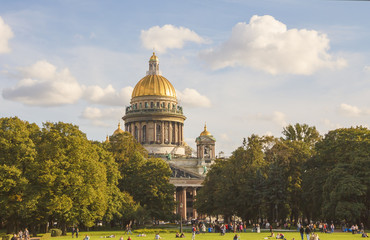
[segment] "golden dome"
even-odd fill
[[[116,134],[124,133],[124,132],[121,128],[121,126],[119,122],[118,124],[118,128],[114,131],[113,135],[118,135]]]
[[[174,88],[172,84],[164,77],[160,75],[147,75],[138,82],[135,87],[132,93],[132,98],[142,96],[148,96],[152,95],[159,96],[164,96],[176,98],[176,93]]]
[[[207,130],[206,124],[205,123],[204,130],[200,135],[201,136],[211,136],[211,133],[208,131]]]

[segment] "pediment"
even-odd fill
[[[171,167],[172,175],[171,173],[171,178],[176,179],[196,179],[203,180],[204,178],[205,177],[199,174],[188,170],[178,166],[172,163],[169,163],[170,169]]]

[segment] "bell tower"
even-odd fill
[[[197,148],[197,158],[202,160],[204,159],[206,163],[210,163],[212,161],[211,160],[215,159],[215,144],[216,140],[213,136],[208,130],[207,132],[207,127],[205,123],[204,130],[196,140]]]

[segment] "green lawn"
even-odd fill
[[[107,232],[95,231],[90,232],[80,232],[78,240],[82,240],[87,233],[90,236],[90,240],[118,240],[122,235],[125,240],[128,238],[124,231],[111,231]],[[341,233],[334,233],[332,234],[319,234],[320,240],[349,240],[362,239],[361,234]],[[233,240],[234,233],[228,233],[222,237],[220,234],[212,233],[207,233],[205,234],[197,234],[195,240]],[[248,232],[239,234],[241,240],[262,240],[266,239],[271,240],[277,238],[266,238],[269,234],[269,232],[256,233]],[[130,234],[132,240],[137,240],[154,239],[154,234],[149,234],[145,237],[140,237],[136,236],[140,233],[140,230],[136,230],[131,236]],[[299,232],[283,232],[287,240],[295,239],[296,240],[301,240]],[[163,240],[170,239],[180,239],[175,237],[175,233],[159,233]],[[54,237],[49,240],[71,240],[72,238],[69,232],[67,236],[59,237]],[[191,239],[191,233],[185,233],[185,239]],[[115,235],[115,238],[104,238],[111,235]],[[76,238],[73,239],[76,240]],[[306,238],[303,239],[306,240]]]

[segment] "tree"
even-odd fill
[[[39,132],[39,129],[36,124],[31,124],[16,117],[11,118],[1,118],[0,121],[0,215],[5,223],[8,233],[16,231],[20,226],[24,227],[28,221],[31,214],[36,211],[36,207],[37,193],[33,185],[29,180],[34,174],[35,164],[35,160],[37,156],[36,147],[34,142]]]
[[[108,149],[113,155],[115,160],[118,164],[118,167],[122,177],[119,181],[119,187],[121,191],[129,193],[133,198],[147,213],[150,217],[158,219],[167,219],[171,217],[175,204],[173,194],[174,190],[174,186],[169,183],[170,177],[172,172],[168,164],[163,159],[147,158],[147,152],[134,138],[130,133],[126,132],[111,136]]]
[[[244,139],[242,147],[237,148],[229,159],[225,160],[216,160],[211,169],[207,174],[203,187],[199,192],[197,196],[196,207],[199,212],[212,215],[222,214],[226,219],[235,214],[246,220],[252,219],[256,220],[263,215],[263,205],[262,201],[263,197],[261,194],[263,191],[265,178],[264,171],[265,167],[264,154],[264,150],[271,138],[261,137],[254,135],[248,138],[248,142]]]
[[[102,219],[107,208],[109,188],[107,190],[107,172],[106,167],[100,159],[99,153],[100,149],[86,138],[86,135],[79,130],[77,126],[60,122],[58,123],[52,123],[46,122],[42,130],[41,139],[38,145],[38,176],[35,182],[39,188],[40,195],[40,199],[38,203],[38,210],[44,212],[49,220],[57,221],[60,225],[64,235],[66,231],[67,224],[82,224],[88,227],[92,226],[96,220]],[[103,160],[107,161],[107,157]]]
[[[317,154],[307,162],[307,170],[304,179],[307,183],[305,191],[312,193],[308,197],[309,201],[313,202],[312,208],[321,209],[321,216],[329,219],[336,220],[362,221],[370,225],[369,218],[370,204],[368,200],[370,196],[370,130],[363,127],[353,127],[333,130],[326,134],[323,140],[316,144],[316,150]],[[310,211],[311,215],[315,217],[315,211]]]

